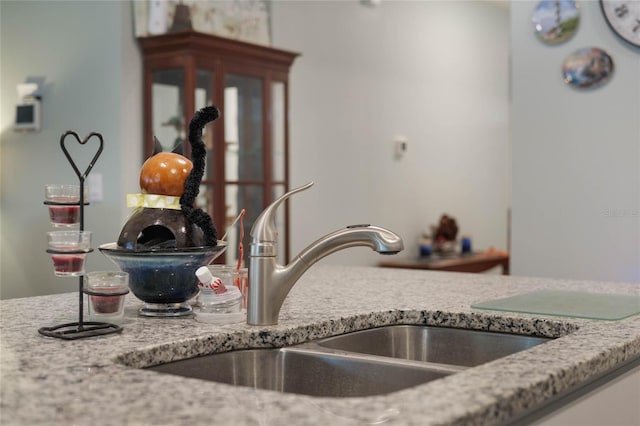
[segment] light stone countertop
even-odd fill
[[[303,276],[287,297],[277,326],[251,327],[243,323],[221,326],[196,322],[193,318],[165,319],[140,317],[136,313],[142,302],[129,294],[122,334],[70,341],[40,336],[38,328],[77,321],[78,293],[72,293],[1,301],[0,368],[0,423],[4,425],[337,425],[381,424],[396,425],[488,425],[505,423],[557,395],[640,356],[640,315],[617,321],[601,321],[470,309],[472,303],[543,289],[580,290],[601,293],[640,294],[640,285],[451,273],[380,268],[315,265]],[[133,368],[238,348],[283,346],[351,331],[398,323],[471,328],[560,338],[522,352],[425,384],[387,395],[361,398],[321,398],[236,387]]]

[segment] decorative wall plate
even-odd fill
[[[549,44],[559,44],[571,38],[578,28],[580,17],[578,6],[574,0],[541,0],[534,10],[532,19],[536,36],[542,41]]]
[[[600,2],[603,15],[605,16],[606,20],[610,27],[619,37],[635,46],[640,47],[640,1],[636,0],[628,0],[624,1],[616,0],[601,0]]]
[[[598,48],[582,48],[567,56],[563,62],[562,69],[565,84],[578,88],[592,88],[600,86],[606,83],[613,74],[614,66],[612,59],[606,52]]]

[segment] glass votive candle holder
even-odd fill
[[[71,230],[67,231],[55,231],[47,232],[48,244],[48,248],[47,252],[51,254],[54,266],[54,272],[56,276],[79,276],[84,274],[86,256],[91,250],[90,246],[91,242],[91,231],[84,231]]]
[[[212,276],[212,280],[207,279],[207,283],[198,283],[203,284],[199,297],[199,309],[195,310],[195,319],[199,322],[223,324],[228,324],[242,321],[245,315],[242,310],[243,299],[240,290],[236,287],[234,282],[235,272],[234,267],[222,265],[208,265],[207,267]],[[216,281],[222,282],[226,290],[224,293],[219,292],[219,286],[213,286]]]
[[[80,185],[47,184],[45,187],[45,202],[48,206],[50,222],[53,226],[60,227],[71,227],[79,225],[80,199]],[[88,198],[88,188],[84,187],[84,200],[86,205]]]
[[[247,299],[249,288],[248,268],[241,268],[234,271],[234,285],[239,288],[243,298],[243,308],[246,309],[247,305]]]
[[[120,323],[124,317],[124,306],[125,296],[129,291],[129,273],[118,271],[97,271],[85,274],[84,281],[83,292],[88,295],[88,306],[89,318],[91,321]]]
[[[230,286],[234,284],[233,280],[234,274],[234,266],[215,264],[213,265],[207,265],[207,267],[213,276],[220,278],[224,286]]]
[[[211,265],[207,265],[207,267],[213,276],[219,278],[222,282],[225,287],[233,285],[233,277],[234,271],[232,266],[226,265],[216,264]],[[204,283],[198,282],[198,287],[200,291],[196,296],[193,301],[192,305],[199,306],[201,301],[200,293]]]

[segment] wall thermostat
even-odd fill
[[[33,100],[29,100],[19,104],[16,107],[16,117],[14,127],[15,130],[30,131],[40,131],[40,100],[34,98]]]
[[[16,107],[14,129],[21,131],[39,131],[41,124],[41,98],[38,92],[38,85],[34,83],[26,83],[17,85],[18,95],[21,100]]]

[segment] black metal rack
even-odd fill
[[[79,180],[79,187],[80,193],[79,204],[79,230],[84,231],[84,208],[85,204],[84,195],[84,190],[85,180],[102,152],[103,148],[103,138],[101,134],[96,132],[89,133],[82,141],[77,133],[72,131],[67,131],[60,137],[60,145],[62,150],[77,176]],[[119,333],[122,331],[122,327],[115,324],[101,322],[83,321],[84,309],[84,295],[83,277],[81,274],[78,281],[79,305],[78,322],[67,323],[49,327],[43,327],[38,330],[39,333],[45,336],[69,340]],[[80,172],[65,145],[65,139],[71,135],[81,145],[85,145],[92,137],[97,137],[99,142],[98,150],[83,173]],[[87,250],[78,251],[78,253],[89,253],[94,250],[90,248]],[[49,249],[47,253],[61,253],[63,252]],[[45,201],[45,204],[70,204]],[[107,296],[114,296],[113,292],[108,294],[101,294]],[[66,255],[74,252],[65,251]],[[96,295],[94,291],[90,293]]]

